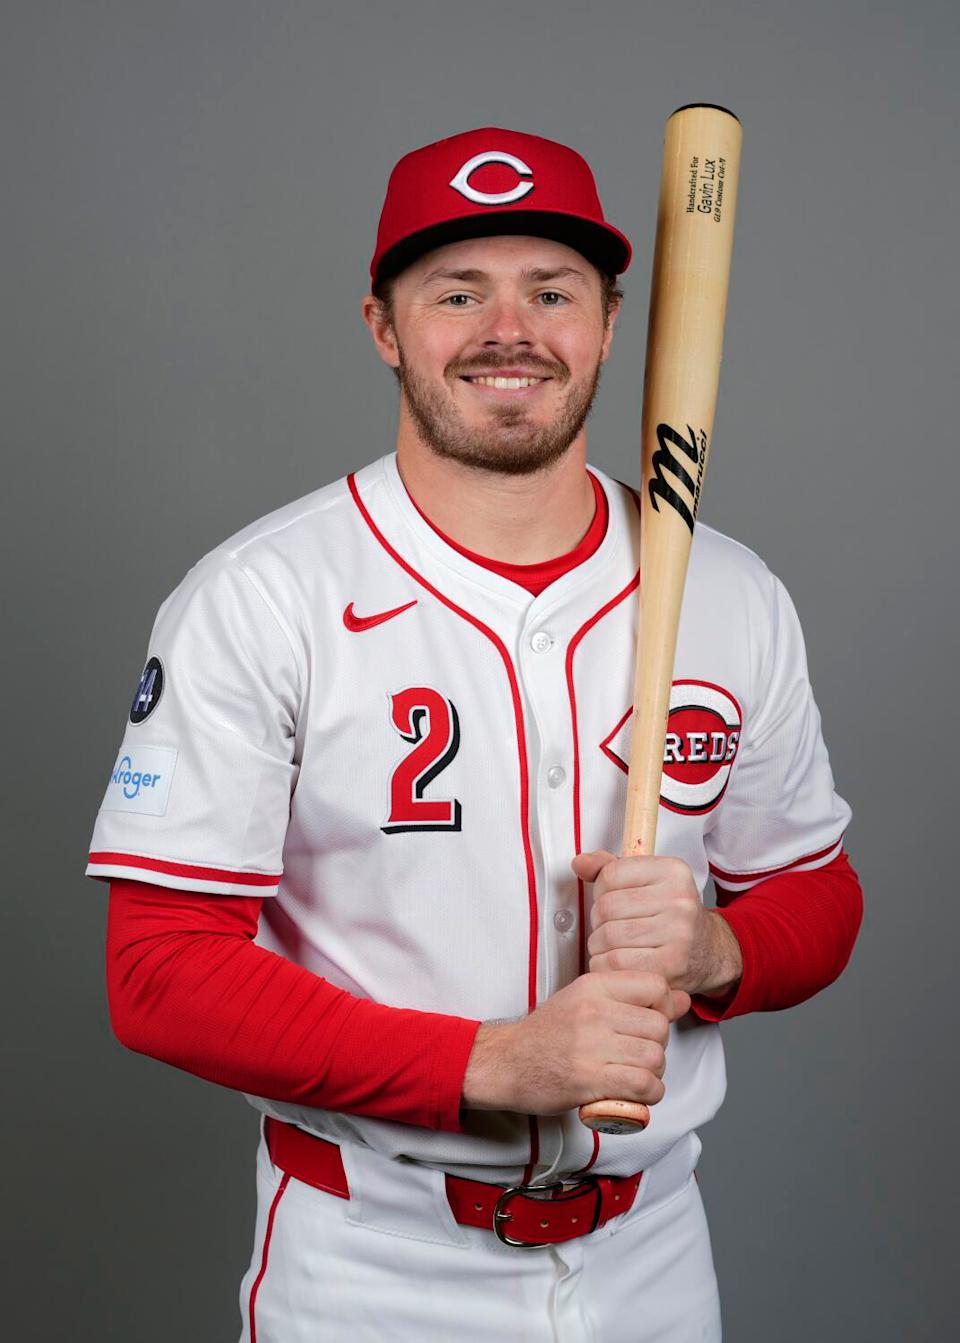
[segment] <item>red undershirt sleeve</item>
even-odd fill
[[[265,1098],[405,1123],[459,1133],[462,1080],[479,1021],[387,1006],[357,997],[254,942],[263,899],[192,893],[129,880],[111,882],[106,951],[108,1001],[112,1028],[121,1044],[218,1084]]]
[[[743,975],[735,991],[725,999],[693,998],[692,1009],[704,1021],[725,1021],[748,1012],[780,1010],[801,1003],[835,981],[849,960],[863,917],[863,900],[859,879],[843,850],[833,861],[815,870],[781,873],[737,894],[716,884],[718,910],[736,934],[743,955]]]
[[[120,879],[111,884],[106,954],[108,998],[112,1027],[122,1045],[224,1086],[272,1099],[417,1125],[436,1130],[459,1132],[462,1082],[479,1021],[380,1005],[355,996],[253,942],[263,899],[200,894]],[[815,871],[781,874],[738,894],[717,886],[718,908],[741,942],[744,970],[738,987],[727,999],[693,998],[693,1010],[701,1019],[717,1023],[749,1012],[777,1010],[802,1002],[833,982],[848,962],[862,918],[862,892],[855,872],[845,853]]]

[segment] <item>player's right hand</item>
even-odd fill
[[[665,1053],[670,1022],[686,1014],[691,1004],[688,993],[671,989],[659,974],[628,971],[587,973],[558,991],[524,1018],[514,1022],[484,1024],[480,1027],[468,1062],[463,1087],[463,1104],[468,1109],[501,1109],[536,1115],[556,1115],[608,1096],[654,1105],[664,1096]]]

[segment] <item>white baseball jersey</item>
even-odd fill
[[[382,1003],[478,1019],[520,1017],[582,972],[589,898],[569,867],[578,850],[619,850],[625,797],[639,564],[639,511],[632,492],[595,470],[610,505],[607,533],[595,554],[536,596],[452,549],[418,514],[391,455],[245,528],[196,564],[159,612],[127,730],[97,819],[88,874],[151,880],[184,890],[265,895],[257,941],[350,992]],[[666,749],[658,851],[685,859],[702,891],[711,870],[729,887],[742,890],[774,872],[821,866],[837,855],[850,810],[835,793],[795,611],[784,588],[751,551],[703,525],[696,526],[679,634]],[[477,1179],[512,1183],[529,1165],[538,1179],[584,1170],[620,1175],[649,1167],[682,1139],[698,1151],[695,1130],[714,1115],[724,1097],[725,1073],[719,1028],[690,1016],[671,1028],[664,1097],[645,1132],[596,1140],[574,1113],[548,1118],[468,1111],[460,1135],[248,1096],[255,1108],[331,1139],[359,1142]]]

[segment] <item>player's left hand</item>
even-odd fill
[[[660,973],[672,987],[694,994],[717,997],[726,995],[742,975],[742,958],[735,934],[722,916],[704,907],[689,866],[681,859],[657,856],[616,857],[606,851],[583,853],[573,860],[573,870],[581,880],[595,884],[591,916],[592,932],[587,944],[590,971],[631,970]]]

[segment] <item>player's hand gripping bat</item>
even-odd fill
[[[642,422],[641,579],[632,735],[622,854],[654,854],[664,747],[678,623],[690,548],[708,454],[716,404],[733,237],[742,130],[735,115],[717,106],[695,105],[678,108],[666,124],[647,340]],[[581,1122],[603,1133],[627,1133],[645,1128],[651,1115],[646,1104],[603,1099],[580,1107]]]

